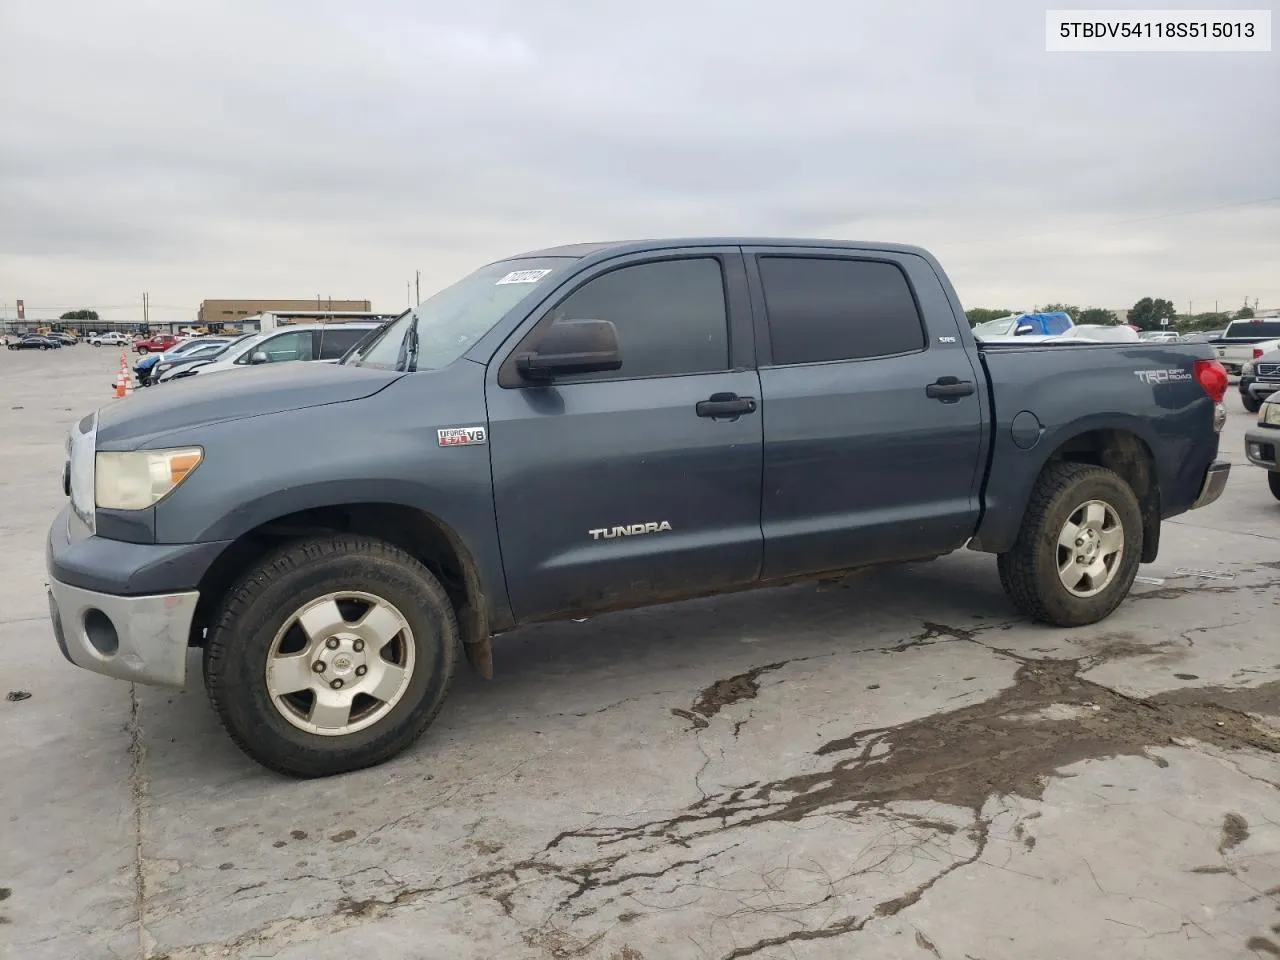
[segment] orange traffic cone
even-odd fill
[[[115,385],[115,396],[118,398],[123,398],[132,392],[132,378],[129,372],[126,354],[122,350],[120,364],[120,368]]]

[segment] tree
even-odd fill
[[[965,311],[966,317],[972,326],[1011,315],[1012,311],[1004,309],[972,308]]]
[[[80,309],[67,312],[60,316],[59,320],[90,321],[96,322],[100,319],[98,314],[95,310],[89,309]]]
[[[1254,310],[1246,305],[1236,312],[1234,319],[1243,320],[1253,319],[1255,315]]]
[[[1142,330],[1147,331],[1162,329],[1161,320],[1168,320],[1171,325],[1177,316],[1176,309],[1171,301],[1163,299],[1145,297],[1135,303],[1129,314],[1129,322]]]
[[[1047,313],[1053,313],[1064,312],[1071,316],[1074,320],[1080,308],[1073,305],[1058,303],[1051,303],[1040,307],[1036,308],[1036,312]]]
[[[1113,311],[1097,307],[1088,307],[1080,310],[1074,315],[1075,323],[1080,324],[1105,325],[1115,325],[1119,322]]]

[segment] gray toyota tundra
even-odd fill
[[[69,500],[48,534],[49,604],[56,642],[71,663],[108,676],[148,684],[183,686],[191,647],[201,650],[204,684],[224,727],[246,753],[271,769],[294,776],[323,776],[383,762],[415,742],[440,709],[461,653],[484,677],[492,674],[491,638],[518,625],[819,577],[877,564],[933,558],[964,547],[997,555],[999,577],[1013,605],[1030,619],[1068,628],[1106,618],[1128,594],[1140,563],[1156,559],[1162,520],[1216,500],[1230,471],[1217,457],[1227,376],[1207,344],[982,343],[973,337],[955,292],[937,261],[922,249],[899,245],[767,239],[698,239],[564,246],[484,265],[393,321],[337,365],[294,363],[203,377],[110,403],[72,427],[63,482]]]

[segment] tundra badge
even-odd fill
[[[442,447],[465,445],[483,444],[487,442],[487,429],[482,426],[448,428],[438,429],[438,444]]]
[[[621,536],[631,536],[663,532],[672,530],[671,524],[666,521],[656,522],[636,523],[627,525],[593,529],[587,531],[593,540],[612,539]]]

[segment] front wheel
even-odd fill
[[[148,348],[144,347],[137,348],[137,353],[140,355],[145,355],[149,353]]]
[[[1251,395],[1241,393],[1241,399],[1242,405],[1247,412],[1255,414],[1260,411],[1261,401],[1257,398]]]
[[[459,642],[455,612],[441,583],[418,560],[382,541],[347,534],[292,543],[265,559],[230,591],[213,626],[204,653],[205,680],[210,699],[229,735],[246,754],[272,770],[295,777],[329,776],[372,766],[392,758],[417,740],[441,708],[456,665]]]
[[[1268,483],[1271,492],[1276,499],[1280,501],[1280,472],[1274,471],[1268,471]]]
[[[1059,461],[1048,465],[1037,480],[1014,548],[997,559],[1002,586],[1016,607],[1030,618],[1063,628],[1095,623],[1110,615],[1128,594],[1139,567],[1143,540],[1141,510],[1132,488],[1112,470],[1088,464]]]

